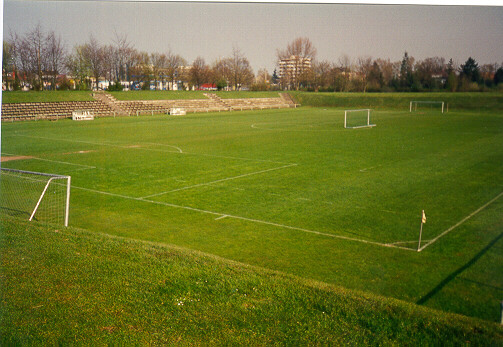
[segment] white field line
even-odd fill
[[[228,156],[216,155],[200,153],[194,153],[184,152],[178,147],[170,145],[165,144],[153,143],[144,143],[147,144],[152,144],[166,146],[178,149],[175,151],[167,151],[160,149],[149,148],[143,147],[131,147],[131,145],[122,145],[114,144],[103,142],[97,142],[77,140],[37,136],[16,134],[12,136],[18,136],[32,138],[36,138],[50,140],[69,142],[90,144],[92,145],[113,147],[127,149],[131,149],[153,151],[168,153],[177,153],[187,155],[203,156],[226,159],[230,159],[247,161],[258,162],[266,162],[278,164],[293,164],[289,163],[271,160],[249,158]]]
[[[376,167],[374,166],[373,167],[365,168],[358,171],[363,172],[364,172],[372,169]]]
[[[434,243],[451,231],[484,209],[498,199],[503,195],[503,192],[499,194],[494,198],[470,214],[457,223],[452,226],[422,246],[418,251],[421,251],[427,247]]]
[[[289,163],[271,160],[261,159],[248,158],[240,157],[227,156],[208,154],[200,153],[196,153],[184,152],[183,154],[189,155],[202,156],[212,157],[217,158],[228,159],[239,160],[257,162],[264,162],[278,164],[292,164],[294,163]]]
[[[82,169],[92,169],[96,168],[95,166],[91,166],[82,164],[78,164],[69,162],[59,161],[42,158],[36,157],[31,156],[29,159],[44,161],[56,163],[64,164],[82,167]],[[15,154],[11,154],[3,152],[0,154],[4,155],[15,156],[20,156],[22,155]]]
[[[146,142],[142,142],[145,144],[155,145],[168,147],[175,148],[179,153],[183,153],[182,149],[176,146],[166,144],[156,143]]]
[[[420,241],[418,240],[414,240],[412,241],[401,241],[390,243],[388,244],[392,245],[407,244],[413,243],[411,244],[416,244]],[[424,240],[422,241],[427,242],[432,241],[430,240]]]
[[[236,176],[230,177],[209,182],[202,183],[184,187],[167,191],[149,195],[141,198],[144,199],[162,195],[170,193],[198,187],[210,185],[216,183],[232,180],[263,173],[282,169],[294,166],[297,166],[297,164],[290,164],[283,166],[269,169],[253,172]]]
[[[278,123],[257,123],[251,124],[251,128],[259,130],[276,131],[282,131],[303,132],[335,132],[344,131],[344,128],[340,129],[341,128],[328,129],[324,128],[318,129],[307,129],[304,127],[311,127],[318,126],[326,124],[335,124],[337,123],[332,121],[330,122],[322,122],[315,124],[309,124],[299,125],[305,128],[267,128],[267,125],[272,124],[280,124]],[[291,124],[293,123],[288,123]]]
[[[122,145],[103,142],[96,142],[70,139],[54,138],[38,136],[26,135],[16,134],[15,136],[44,139],[54,141],[60,141],[76,143],[81,143],[102,146],[106,146],[125,149],[147,150],[152,151],[168,153],[181,153],[179,148],[176,146],[177,151],[168,151],[160,149],[148,148],[139,146],[135,146],[130,144],[126,145]],[[175,147],[174,145],[169,147]],[[137,145],[137,143],[134,144]],[[169,145],[164,145],[167,146]]]
[[[256,223],[273,226],[280,228],[304,232],[327,237],[335,238],[343,240],[356,242],[388,248],[394,248],[416,252],[417,250],[405,247],[361,239],[326,233],[282,224],[249,218],[238,216],[196,208],[157,201],[140,198],[132,197],[124,195],[106,192],[72,185],[72,188],[96,193],[111,196],[127,199],[176,208],[218,216],[220,217],[215,219],[231,218]]]

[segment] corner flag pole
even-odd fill
[[[420,249],[421,244],[421,240],[422,234],[423,225],[426,221],[426,216],[424,210],[422,210],[422,216],[420,230],[418,246],[417,251],[420,252],[421,248]]]

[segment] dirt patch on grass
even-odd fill
[[[3,156],[0,158],[0,162],[4,162],[16,160],[31,159],[35,157],[29,156]]]

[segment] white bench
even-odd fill
[[[93,114],[89,111],[73,111],[72,114],[72,120],[78,120],[76,121],[85,120],[94,120],[94,114]]]
[[[178,108],[172,108],[169,110],[169,114],[172,115],[186,115],[186,111],[184,109]]]

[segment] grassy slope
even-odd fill
[[[111,92],[111,94],[119,100],[165,100],[188,99],[205,99],[204,93],[213,93],[224,99],[229,98],[258,98],[277,97],[280,95],[276,92],[263,92],[241,91],[228,91],[230,92],[222,91],[219,92],[211,91],[135,91],[130,92]]]
[[[279,97],[279,93],[276,91],[222,91],[218,92],[213,92],[216,94],[220,97],[224,99],[241,98],[275,98]]]
[[[42,92],[34,91],[29,92],[19,91],[9,91],[7,92],[2,92],[2,103],[18,103],[41,102],[50,102],[73,101],[91,101],[93,100],[91,91],[41,91]]]
[[[503,109],[503,93],[499,92],[477,93],[320,93],[290,92],[296,101],[304,106],[360,108],[361,107],[377,109],[395,109],[408,110],[410,101],[414,100],[433,101],[444,101],[448,106],[450,110],[499,110]]]
[[[347,93],[324,93],[290,92],[299,103],[305,106],[326,107],[368,107],[376,109],[408,109],[410,100],[424,100],[443,101],[449,104],[449,109],[473,109],[480,110],[503,109],[503,93],[499,92],[477,93]],[[62,91],[24,92],[19,91],[15,92],[2,92],[2,103],[48,102],[67,101],[88,101],[93,100],[90,91]],[[205,99],[204,91],[133,91],[129,92],[111,92],[111,94],[119,100],[165,100],[188,99]],[[223,98],[257,98],[278,97],[278,92],[229,91],[231,92],[212,92]]]
[[[206,99],[206,96],[202,95],[206,92],[200,91],[189,91],[191,92],[183,91],[148,91],[141,90],[137,91],[133,91],[111,92],[111,94],[118,100],[126,101],[131,100],[176,100],[185,99],[183,100],[192,99]]]
[[[29,92],[16,91],[14,92],[2,92],[2,103],[17,103],[40,102],[80,101],[89,101],[94,100],[91,95],[92,91],[49,91],[37,92],[33,91]],[[204,91],[141,91],[115,92],[110,92],[116,99],[124,101],[131,100],[169,100],[192,99],[205,99]],[[258,98],[279,97],[278,92],[263,92],[241,91],[231,91],[229,92],[211,92],[216,94],[222,98]]]
[[[496,324],[437,311],[392,299],[346,290],[339,287],[233,262],[171,246],[123,239],[73,228],[55,229],[34,223],[20,222],[7,218],[2,221],[0,236],[1,283],[0,302],[0,343],[5,344],[68,344],[72,343],[87,344],[105,343],[114,344],[156,343],[221,344],[366,344],[392,344],[423,345],[448,344],[503,345],[503,330]]]

